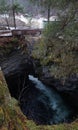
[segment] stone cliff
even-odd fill
[[[15,96],[11,94],[9,90],[5,79],[3,73],[1,69],[0,72],[0,130],[77,130],[78,128],[78,119],[74,119],[76,120],[74,121],[73,122],[68,124],[66,123],[61,124],[57,125],[53,125],[49,126],[50,125],[43,125],[45,126],[41,125],[41,126],[36,124],[32,121],[27,119],[23,114],[20,109],[19,104],[19,103],[15,98],[11,97],[12,96],[10,95]],[[21,53],[17,52],[14,49],[14,53],[12,53],[11,55],[10,52],[11,51],[6,51],[10,49],[12,48],[8,48],[3,50],[5,51],[5,54],[10,54],[10,56],[9,57],[8,59],[8,55],[7,55],[7,59],[3,53],[1,53],[2,55],[0,56],[4,58],[2,59],[4,60],[0,59],[1,63],[5,76],[8,82],[12,77],[14,77],[16,74],[16,79],[18,78],[18,74],[22,74],[21,75],[20,79],[26,70],[27,74],[28,74],[30,70],[31,71],[32,66],[32,62],[30,62],[29,58],[28,61],[26,56]],[[14,85],[13,87],[14,80],[13,82],[13,78],[10,83],[10,89],[15,90]],[[30,67],[30,69],[28,72],[28,68]],[[14,45],[18,48],[16,45],[16,44]],[[8,43],[6,46],[9,45]],[[23,80],[22,78],[21,82]],[[1,49],[2,51],[2,46]],[[15,42],[14,40],[13,42]],[[52,79],[51,80],[52,82]],[[49,82],[50,84],[50,81]]]

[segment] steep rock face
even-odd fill
[[[59,92],[66,102],[67,103],[71,105],[71,107],[73,107],[77,112],[78,114],[78,102],[77,104],[78,98],[78,75],[75,75],[75,74],[69,77],[65,80],[63,79],[59,79],[52,77],[52,76],[49,71],[49,66],[44,66],[44,67],[40,65],[40,61],[36,59],[34,60],[35,66],[35,70],[37,71],[35,71],[37,76],[38,76],[43,83],[53,88]]]
[[[43,83],[48,85],[54,88],[55,89],[59,92],[60,92],[60,93],[63,97],[67,103],[71,105],[71,107],[75,108],[75,111],[76,109],[78,114],[78,103],[77,105],[78,97],[78,76],[75,75],[68,78],[67,79],[64,83],[64,80],[63,79],[59,80],[60,79],[56,79],[53,77],[51,77],[47,75],[45,76],[47,77],[43,76],[42,75],[41,79]]]
[[[8,86],[12,96],[18,98],[20,92],[23,87],[27,85],[28,78],[28,74],[30,73],[34,73],[34,69],[32,60],[27,55],[23,54],[21,53],[23,52],[16,50],[18,51],[14,52],[7,58],[6,59],[4,62],[2,62],[1,66],[5,76],[6,80],[8,84]]]
[[[0,72],[0,129],[3,130],[15,130],[13,129],[18,130],[42,130],[40,129],[45,130],[56,130],[54,129],[59,130],[57,129],[64,130],[68,130],[66,129],[72,130],[76,130],[78,127],[78,120],[75,121],[70,124],[65,124],[49,126],[40,126],[36,125],[33,121],[27,120],[26,118],[21,112],[19,108],[18,103],[15,99],[11,97],[7,86],[5,80],[1,71]],[[12,87],[13,89],[11,90],[15,92],[16,85],[15,88],[13,84],[14,82],[16,79],[18,83],[18,75],[21,75],[20,79],[22,78],[23,74],[26,74],[24,75],[27,79],[26,73],[28,75],[30,72],[30,70],[33,74],[32,66],[33,66],[31,62],[30,58],[29,58],[25,55],[23,55],[23,53],[19,51],[17,53],[16,51],[10,54],[8,58],[3,62],[1,64],[3,70],[6,78],[8,82],[11,78],[12,78],[16,76],[16,78],[14,80],[12,79],[9,85],[11,89]],[[21,83],[21,85],[24,80],[25,79],[22,79]],[[14,96],[13,94],[12,96]],[[32,108],[31,109],[32,111]]]
[[[49,126],[40,126],[36,125],[33,121],[27,120],[26,118],[21,112],[19,108],[18,103],[15,99],[11,97],[9,91],[5,80],[3,74],[1,70],[0,71],[0,130],[42,130],[40,129],[45,130],[59,130],[57,129],[64,130],[68,130],[66,129],[73,130],[77,130],[78,126],[78,120],[75,121],[70,124],[64,124]]]
[[[10,89],[11,96],[15,97],[17,100],[19,97],[19,95],[22,89],[27,85],[28,79],[28,75],[32,73],[34,73],[34,67],[32,59],[28,53],[27,47],[27,43],[28,45],[29,43],[25,38],[24,36],[20,36],[22,37],[17,38],[19,37],[3,38],[1,38],[0,41],[0,65],[2,69],[6,79],[8,85],[9,91]]]
[[[18,103],[15,99],[11,98],[7,85],[2,72],[0,69],[0,130],[13,130],[13,129],[17,130],[21,129],[19,130],[26,130],[26,117],[24,117],[24,116],[21,112],[18,106]]]

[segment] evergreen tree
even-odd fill
[[[53,4],[52,0],[30,0],[33,4],[37,4],[37,5],[45,7],[45,8],[47,11],[47,17],[49,23],[50,20],[50,16],[51,8]]]
[[[0,0],[0,14],[3,14],[7,25],[9,29],[9,25],[7,15],[9,13],[8,10],[9,12],[8,8],[9,10],[9,5],[7,4],[5,0]]]
[[[68,76],[75,75],[73,74],[78,74],[78,1],[76,0],[55,0],[54,8],[55,7],[57,8],[59,13],[58,12],[59,21],[55,21],[51,23],[49,23],[46,27],[45,25],[44,31],[43,38],[40,42],[40,44],[36,45],[36,52],[34,49],[33,53],[33,56],[39,59],[40,59],[41,64],[44,66],[49,66],[49,70],[52,75],[56,77],[62,78],[66,78]]]
[[[9,14],[9,12],[12,12],[13,18],[14,27],[16,28],[16,24],[15,15],[16,14],[19,12],[22,12],[23,14],[23,9],[21,5],[20,7],[20,4],[16,1],[12,0],[12,3],[8,4],[7,3],[5,0],[0,0],[0,13],[5,15],[5,19],[8,26],[9,27],[8,17],[7,19],[6,14]]]
[[[13,16],[14,26],[16,29],[16,25],[15,14],[17,14],[19,12],[23,12],[23,9],[21,5],[20,7],[20,4],[16,1],[12,0],[12,7],[11,5],[10,10],[12,10]]]

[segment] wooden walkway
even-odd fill
[[[0,37],[7,37],[18,36],[31,35],[31,36],[40,35],[42,33],[42,29],[16,29],[12,30],[0,30]]]

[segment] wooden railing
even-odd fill
[[[19,29],[17,30],[12,30],[12,35],[15,36],[28,35],[32,35],[32,36],[36,35],[40,35],[42,32],[42,30],[40,29],[21,29],[23,30]]]
[[[16,29],[12,30],[1,30],[0,33],[0,37],[6,37],[13,36],[17,36],[30,35],[32,36],[39,35],[42,33],[42,29]]]

